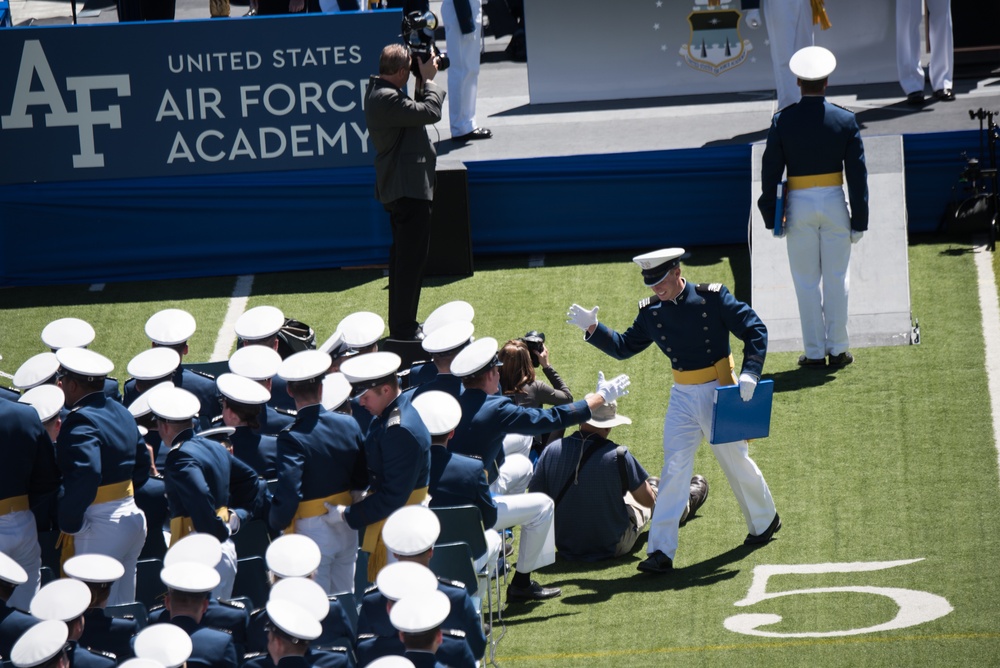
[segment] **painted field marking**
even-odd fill
[[[993,253],[986,251],[984,244],[974,247],[974,255],[978,278],[978,293],[982,316],[982,324],[985,347],[985,363],[990,398],[992,421],[995,445],[998,453],[998,466],[1000,466],[1000,306],[998,302],[996,279],[992,264]]]
[[[227,360],[231,350],[236,340],[235,323],[245,310],[251,293],[254,279],[254,275],[242,275],[237,278],[224,321],[219,331],[210,361],[214,362]]]

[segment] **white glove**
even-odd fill
[[[597,313],[600,307],[596,306],[589,310],[585,309],[577,304],[574,303],[569,309],[567,313],[568,318],[567,323],[577,326],[586,333],[589,328],[598,324]]]
[[[749,373],[741,373],[739,377],[739,382],[740,396],[744,402],[750,401],[752,398],[756,387],[758,383],[758,379]]]
[[[628,376],[623,374],[610,380],[606,380],[602,371],[599,371],[596,393],[601,395],[607,404],[608,403],[628,394],[627,388],[630,384],[630,380]]]
[[[241,524],[239,517],[235,511],[230,510],[228,521],[228,525],[230,532],[230,536],[235,535],[239,531]]]
[[[864,231],[858,231],[852,230],[850,234],[852,244],[856,244],[861,240],[864,235]]]
[[[750,9],[745,12],[745,19],[747,26],[753,29],[759,28],[761,24],[761,17],[759,9]]]
[[[325,501],[324,505],[328,510],[327,514],[323,516],[325,521],[329,526],[334,527],[346,522],[344,515],[347,506],[343,505],[337,505],[335,506]]]

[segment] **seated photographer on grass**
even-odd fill
[[[593,410],[592,418],[579,426],[579,431],[552,443],[543,451],[537,462],[529,491],[547,494],[555,503],[556,546],[561,557],[576,561],[594,561],[622,556],[631,553],[639,536],[649,522],[656,499],[659,479],[650,476],[626,448],[609,440],[611,429],[617,425],[631,424],[630,418],[617,414],[617,403],[612,401]],[[695,475],[691,481],[689,502],[681,519],[682,526],[706,500],[709,486],[702,476]]]
[[[574,399],[570,390],[551,364],[543,333],[531,331],[522,338],[507,341],[497,355],[503,365],[500,369],[500,382],[503,395],[511,398],[516,405],[540,409],[544,405],[563,405],[572,403]],[[534,437],[509,433],[504,440],[505,456],[521,454],[534,461],[545,445],[563,435],[563,431],[559,430]],[[551,385],[536,378],[535,367],[540,367]]]

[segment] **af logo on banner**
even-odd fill
[[[752,48],[750,41],[742,38],[738,29],[742,15],[737,9],[729,7],[730,3],[709,0],[707,9],[694,8],[687,18],[691,29],[689,42],[680,48],[680,55],[687,65],[697,70],[717,76],[743,64]]]
[[[167,176],[346,167],[372,164],[363,106],[369,75],[377,73],[381,47],[399,40],[400,11],[392,10],[351,14],[260,17],[250,21],[189,21],[14,29],[4,30],[0,42],[0,155],[0,184]]]

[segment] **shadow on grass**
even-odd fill
[[[830,367],[798,367],[791,370],[777,372],[772,374],[766,374],[764,378],[774,380],[774,392],[792,392],[803,389],[822,386],[835,380],[837,370]]]

